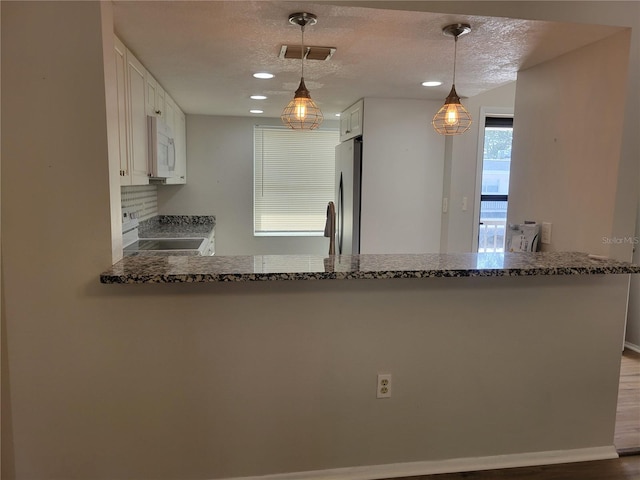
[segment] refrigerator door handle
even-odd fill
[[[337,212],[338,220],[337,224],[338,246],[338,254],[342,254],[343,237],[344,227],[344,200],[343,177],[341,172],[340,176],[338,196],[338,207]]]

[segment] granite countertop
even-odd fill
[[[525,253],[399,254],[373,254],[330,256],[304,255],[226,256],[199,257],[189,256],[142,256],[126,257],[101,274],[100,282],[114,284],[159,283],[229,282],[287,280],[385,279],[396,278],[561,275],[606,274],[621,274],[640,273],[640,266],[618,261],[590,258],[586,253],[564,252]]]
[[[215,216],[168,215],[158,215],[150,219],[140,222],[139,229],[139,238],[188,238],[207,237],[213,232],[216,222]]]

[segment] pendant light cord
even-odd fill
[[[305,52],[304,45],[304,36],[305,24],[301,25],[301,77],[304,78],[304,56]]]
[[[453,85],[455,86],[456,69],[457,57],[457,46],[458,36],[455,36],[454,39],[454,56],[453,75]]]

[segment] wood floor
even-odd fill
[[[493,470],[448,474],[408,477],[402,480],[526,480],[640,480],[640,455],[621,457],[617,459],[576,463]]]
[[[622,358],[619,391],[616,425],[614,444],[617,450],[620,455],[640,454],[640,353],[625,349]]]
[[[514,480],[640,480],[640,354],[625,349],[622,358],[616,427],[614,444],[620,455],[619,459],[528,467],[432,475],[409,477],[395,480],[499,480],[503,479]]]

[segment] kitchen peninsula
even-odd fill
[[[592,258],[580,253],[516,253],[510,254],[376,255],[320,257],[304,256],[174,257],[126,258],[101,275],[101,282],[139,285],[104,286],[120,295],[147,295],[159,291],[185,297],[185,301],[207,298],[211,310],[199,310],[199,328],[221,331],[217,344],[206,347],[207,357],[225,358],[226,368],[247,379],[270,372],[269,389],[282,392],[279,402],[287,406],[291,438],[314,450],[320,448],[333,460],[321,464],[300,459],[287,470],[321,479],[331,475],[349,478],[370,478],[612,458],[617,456],[613,443],[621,349],[624,329],[628,274],[640,273],[638,265]],[[280,409],[272,400],[243,419],[229,419],[222,409],[215,414],[217,428],[231,435],[241,422],[245,438],[276,428]],[[376,374],[392,374],[394,388],[390,399],[376,399]],[[275,372],[269,369],[273,359],[287,356],[292,367]],[[280,473],[265,466],[244,470],[247,475]],[[239,358],[252,359],[250,372],[242,368]],[[242,337],[231,341],[224,332],[229,329]],[[233,441],[224,455],[232,455]]]
[[[388,254],[342,255],[325,257],[313,255],[271,255],[221,256],[210,258],[197,257],[177,259],[169,256],[153,258],[125,258],[101,275],[101,283],[159,283],[279,280],[366,279],[447,277],[463,277],[606,274],[640,273],[640,266],[594,257],[583,253],[551,252],[547,253],[514,253],[498,254],[494,253],[428,254]]]

